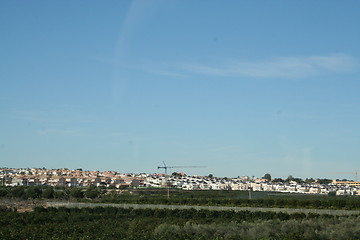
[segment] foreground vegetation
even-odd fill
[[[295,213],[291,214],[280,212],[218,211],[187,209],[130,209],[107,207],[83,208],[50,208],[36,207],[32,212],[18,212],[16,208],[4,204],[0,209],[0,239],[205,239],[360,239],[360,215],[344,216],[322,215],[311,213]],[[262,192],[252,192],[253,199],[248,199],[248,192],[242,191],[189,191],[171,190],[171,197],[167,198],[165,189],[130,189],[119,191],[115,189],[111,190],[92,187],[86,188],[21,187],[0,187],[1,202],[23,200],[27,202],[34,202],[54,200],[61,200],[87,202],[124,203],[157,204],[199,205],[269,207],[313,208],[336,209],[345,209],[360,210],[360,198],[355,196],[342,197],[332,196],[285,194],[278,194]]]
[[[360,235],[360,216],[336,217],[338,216],[298,213],[292,214],[269,212],[255,212],[243,211],[239,212],[227,211],[216,211],[187,209],[177,210],[155,209],[127,209],[106,207],[90,208],[46,208],[38,207],[32,212],[19,213],[2,209],[0,216],[0,239],[358,239]]]

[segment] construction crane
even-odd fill
[[[358,179],[358,171],[354,171],[356,172],[332,172],[332,174],[351,174],[355,176],[355,180],[357,183]]]
[[[163,160],[163,165],[165,166],[159,166],[156,168],[160,169],[164,169],[165,171],[165,178],[166,182],[165,180],[167,187],[167,197],[170,198],[170,187],[168,181],[168,176],[167,169],[178,168],[203,168],[206,166],[167,166]]]

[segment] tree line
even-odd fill
[[[237,198],[235,194],[240,194],[240,192],[230,191],[192,191],[191,193],[186,191],[179,191],[174,195],[167,199],[164,191],[146,190],[147,191],[129,192],[129,191],[121,193],[92,186],[85,188],[75,188],[34,186],[28,187],[19,186],[17,187],[0,187],[0,198],[27,199],[47,199],[70,200],[85,202],[122,203],[153,204],[199,205],[223,206],[246,207],[303,208],[322,209],[333,209],[356,210],[360,210],[360,198],[355,196],[353,197],[319,197],[307,198],[298,195],[293,197],[289,197],[280,195],[270,198],[266,195],[262,198],[253,199]]]
[[[0,198],[16,198],[25,200],[26,199],[62,199],[62,200],[87,198],[91,199],[98,198],[101,194],[101,189],[94,186],[90,186],[85,189],[75,187],[71,188],[63,187],[39,186],[31,186],[27,187],[23,186],[17,186],[15,187],[0,187]]]

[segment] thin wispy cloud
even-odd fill
[[[181,64],[170,64],[162,62],[163,61],[156,62],[152,59],[147,61],[142,61],[135,64],[119,64],[118,63],[117,68],[121,69],[122,68],[133,70],[140,71],[155,75],[168,77],[183,78],[189,77],[189,73],[188,72],[184,72],[183,69],[179,69],[179,65],[183,65]]]
[[[65,129],[61,129],[45,128],[47,129],[42,129],[37,133],[42,136],[47,135],[72,135],[76,133],[76,131],[75,130]]]
[[[179,73],[169,70],[170,71],[164,70],[155,70],[151,69],[153,70],[144,70],[150,73],[163,76],[172,77],[189,77],[185,74]]]
[[[14,110],[11,112],[11,116],[15,119],[23,120],[26,121],[43,122],[47,120],[47,117],[44,111],[36,110]]]
[[[234,145],[224,145],[226,146],[221,146],[212,148],[211,150],[214,151],[227,151],[236,149],[240,149],[240,146]]]
[[[56,108],[49,110],[12,110],[9,114],[12,118],[25,121],[31,122],[35,122],[45,124],[45,123],[67,124],[69,123],[74,124],[96,124],[103,123],[103,121],[97,117],[79,112],[74,113],[76,110],[76,108],[72,109],[72,108],[67,109],[60,106]]]
[[[248,77],[265,78],[279,77],[280,78],[300,78],[332,73],[345,73],[350,72],[356,69],[358,65],[358,61],[354,58],[348,55],[342,54],[332,54],[334,55],[320,56],[296,57],[280,57],[269,59],[253,61],[248,61],[244,60],[234,61],[228,63],[215,65],[207,65],[197,64],[185,66],[185,70],[199,74],[220,76],[237,77],[244,76]]]

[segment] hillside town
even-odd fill
[[[70,170],[66,168],[56,169],[34,168],[0,168],[0,184],[4,186],[32,186],[87,187],[92,185],[97,187],[122,189],[131,188],[160,188],[169,187],[186,190],[223,190],[246,191],[259,191],[306,194],[360,195],[360,182],[354,181],[345,181],[333,180],[328,183],[322,183],[318,180],[308,181],[303,181],[298,179],[283,181],[276,181],[264,178],[251,178],[247,177],[227,178],[219,178],[211,175],[207,176],[188,176],[183,173],[175,173],[168,175],[158,173],[150,174],[143,173],[139,174],[130,173],[119,173],[115,171],[84,171],[81,169]]]

